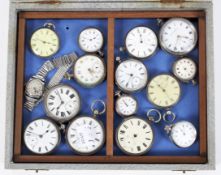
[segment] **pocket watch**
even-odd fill
[[[188,121],[184,121],[184,120],[165,126],[165,130],[169,136],[172,142],[177,146],[181,148],[185,148],[189,147],[193,145],[197,137],[197,133],[196,129],[192,123]],[[163,119],[167,122],[172,123],[176,116],[175,115],[175,114],[170,111],[168,111],[164,114]],[[167,118],[168,115],[173,115],[172,120]]]
[[[196,74],[197,70],[196,64],[195,63],[192,59],[185,57],[183,58],[182,58],[176,61],[173,65],[173,74],[180,80],[184,82],[188,82],[192,81],[194,83],[195,81],[193,80]]]
[[[80,109],[80,98],[78,92],[73,88],[67,85],[57,85],[48,90],[44,98],[44,106],[48,117],[50,117],[55,120],[61,123],[65,122],[69,120],[77,115]]]
[[[167,51],[168,52],[175,55],[185,55],[193,50],[197,42],[197,31],[193,24],[188,20],[183,18],[172,18],[170,19],[164,23],[159,33],[159,40],[161,47]]]
[[[101,31],[96,28],[92,27],[88,27],[90,28],[87,28],[82,31],[81,32],[79,36],[78,41],[80,48],[84,51],[90,53],[100,52],[101,49],[103,45],[104,41],[103,35]]]
[[[147,98],[148,98],[150,102],[159,107],[167,108],[174,105],[175,104],[179,101],[181,94],[181,88],[178,81],[172,76],[167,74],[162,74],[154,77],[149,83],[147,87]]]
[[[40,57],[49,57],[53,55],[58,51],[59,47],[59,38],[55,31],[55,27],[54,24],[50,23],[46,23],[43,27],[36,30],[32,35],[30,41],[30,45],[32,52],[36,55]]]
[[[56,124],[52,121],[48,119],[40,118],[41,119],[37,119],[28,124],[24,132],[24,142],[27,148],[32,152],[36,154],[44,154],[51,153],[59,144],[61,139],[60,132]]]
[[[101,149],[104,143],[105,139],[105,132],[104,127],[101,121],[97,119],[97,115],[102,115],[106,110],[105,103],[101,100],[97,100],[92,103],[91,109],[93,113],[93,116],[90,116],[82,115],[78,117],[73,119],[69,124],[67,128],[66,137],[66,139],[70,147],[77,153],[81,155],[90,155],[95,153]],[[103,109],[100,112],[99,109],[95,109],[96,105],[98,105],[98,103],[102,105]]]
[[[115,74],[115,80],[117,85],[122,91],[127,92],[134,92],[142,89],[146,86],[148,79],[148,74],[147,69],[143,63],[141,61],[130,58],[126,60],[121,62],[119,56],[118,58],[117,56],[117,61],[119,61],[120,63],[117,68]]]
[[[105,79],[106,75],[106,67],[104,62],[103,59],[95,55],[85,55],[81,57],[74,63],[73,70],[74,75],[73,75],[77,82],[81,85],[85,87],[93,87],[101,83]]]
[[[141,59],[149,57],[154,54],[157,48],[158,44],[157,37],[153,30],[150,29],[150,28],[142,26],[138,26],[129,31],[126,37],[125,42],[125,47],[129,54],[137,58]]]
[[[121,94],[121,92],[119,91],[117,91],[116,94],[118,97],[115,103],[115,109],[118,114],[123,117],[127,117],[132,115],[136,113],[138,108],[138,104],[136,99],[131,95],[127,94]]]

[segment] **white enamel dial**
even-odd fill
[[[145,153],[151,148],[153,141],[153,137],[154,137],[152,128],[151,127],[149,123],[142,119],[135,117],[130,117],[122,122],[118,128],[116,134],[116,141],[119,148],[125,153],[131,155],[141,155]]]
[[[103,81],[106,75],[106,70],[105,65],[102,59],[97,56],[93,55],[84,55],[77,60],[73,68],[74,74],[74,76],[77,82],[83,86],[88,87],[92,87],[97,85]]]
[[[132,92],[137,91],[142,89],[146,86],[148,78],[148,74],[147,69],[143,63],[137,60],[133,59],[128,59],[128,60],[121,62],[118,66],[115,73],[115,77],[116,83],[122,91],[128,92]]]
[[[193,79],[196,73],[197,68],[195,62],[192,60],[188,58],[184,58],[180,59],[174,63],[173,68],[173,72],[176,77],[183,81],[188,81]]]
[[[193,24],[189,21],[183,18],[172,18],[166,22],[162,27],[160,31],[159,38],[161,46],[167,51],[173,54],[178,55],[184,55],[192,51],[195,46],[197,42],[197,33],[195,28]]]
[[[45,108],[48,115],[50,117],[57,121],[62,122],[68,121],[69,120],[75,116],[76,116],[80,109],[80,98],[77,91],[71,87],[66,85],[59,85],[50,89],[46,95],[44,101]]]
[[[150,101],[151,102],[155,105],[161,107],[169,107],[173,105],[178,102],[179,99],[181,94],[181,90],[180,86],[178,82],[175,78],[171,76],[166,74],[162,74],[162,75],[155,76],[150,82],[148,85],[147,90],[147,96]]]
[[[121,116],[130,116],[136,113],[138,106],[136,99],[130,95],[124,94],[117,98],[119,99],[116,100],[115,109],[116,107],[116,112]]]
[[[40,57],[47,57],[51,56],[57,52],[59,48],[59,38],[57,34],[52,29],[46,28],[41,28],[37,30],[32,34],[30,42],[31,48],[34,54]]]
[[[172,127],[171,134],[170,132],[170,137],[175,144],[179,147],[184,148],[190,147],[195,141],[197,136],[197,132],[195,126],[194,128],[193,124],[187,121],[182,121],[175,123]]]
[[[137,58],[146,58],[150,56],[156,51],[158,43],[157,38],[155,34],[150,28],[141,26],[140,27],[136,27],[129,31],[126,37],[125,43],[127,51],[133,56]]]
[[[80,48],[86,52],[90,52],[90,53],[99,51],[103,45],[104,40],[103,37],[102,32],[95,28],[87,28],[85,29],[80,33],[79,38],[79,42]]]
[[[42,96],[44,89],[44,82],[39,79],[35,78],[34,78],[29,81],[28,82],[26,86],[26,93],[30,96],[36,98],[38,98]]]
[[[37,119],[28,124],[24,132],[24,141],[27,148],[32,152],[38,154],[45,154],[53,151],[60,141],[60,134],[57,127],[56,126],[53,122],[47,119]]]
[[[103,145],[105,136],[104,131],[103,125],[97,120],[91,117],[86,116],[82,116],[73,120],[69,125],[67,131],[66,137],[69,144],[71,148],[75,151],[80,154],[92,154],[98,151],[102,146]]]

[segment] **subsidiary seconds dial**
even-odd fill
[[[156,51],[157,47],[158,44],[156,35],[155,34],[150,28],[141,26],[140,27],[136,27],[129,31],[126,37],[125,44],[126,48],[130,55],[131,55],[137,58],[146,58],[150,56]]]

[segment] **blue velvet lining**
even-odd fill
[[[85,27],[97,27],[103,32],[105,41],[104,49],[105,57],[105,61],[107,62],[107,19],[65,19],[47,20],[35,19],[26,21],[25,57],[25,81],[28,81],[29,78],[36,73],[41,66],[47,59],[36,57],[31,51],[29,45],[29,41],[32,33],[46,22],[52,22],[56,27],[56,31],[60,37],[60,49],[54,56],[60,56],[75,51],[79,57],[85,54],[78,46],[78,35]],[[182,97],[178,104],[171,109],[176,113],[177,117],[176,121],[187,120],[193,123],[199,132],[199,118],[198,85],[187,84],[181,83],[182,91]],[[151,150],[146,155],[199,155],[199,139],[189,148],[183,149],[176,147],[169,139],[163,129],[165,124],[161,123],[162,124],[152,124],[155,134],[155,139]],[[135,26],[144,25],[153,29],[158,35],[159,29],[155,19],[117,19],[115,22],[115,56],[120,56],[123,58],[127,58],[128,54],[119,52],[119,47],[124,45],[124,40],[127,32]],[[77,89],[82,99],[82,107],[79,115],[91,115],[90,106],[93,100],[98,99],[106,100],[106,80],[101,84],[91,89],[81,87],[81,86],[74,81],[62,80],[62,83],[67,84]],[[151,58],[144,61],[144,64],[148,67],[149,79],[161,73],[172,73],[172,65],[176,58],[176,57],[163,51],[159,48],[156,53]],[[46,117],[44,110],[43,103],[40,103],[32,112],[28,112],[24,107],[23,112],[23,129],[34,119],[41,117]],[[139,102],[139,107],[137,115],[145,119],[147,109],[155,107],[149,103],[146,97],[145,89],[134,94]],[[76,155],[65,142],[64,135],[62,132],[62,139],[61,143],[52,154],[55,155]],[[188,56],[194,59],[194,61],[198,62],[198,50],[196,47]],[[114,129],[118,126],[122,120],[115,112],[114,117]],[[119,148],[114,143],[114,155],[123,155]],[[22,150],[22,154],[27,155],[33,154],[23,145]],[[105,155],[106,151],[105,144],[102,149],[94,155]],[[106,116],[102,115],[99,119],[101,119],[104,125],[106,125]],[[47,77],[47,82],[54,73],[56,71],[51,71]],[[191,19],[191,20],[197,27],[197,20]],[[115,67],[118,65],[115,62]]]

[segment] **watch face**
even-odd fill
[[[59,85],[50,89],[46,95],[44,101],[45,108],[48,116],[59,122],[64,122],[69,120],[78,114],[78,113],[80,109],[80,98],[77,91],[71,87],[66,85]]]
[[[56,125],[51,121],[47,119],[37,119],[28,124],[24,132],[24,141],[27,148],[34,153],[39,154],[46,154],[53,151],[60,141],[60,134]]]
[[[135,27],[127,34],[125,43],[127,51],[133,56],[137,58],[145,58],[150,56],[156,51],[158,43],[157,40],[157,38],[155,34],[150,28],[146,27]]]
[[[159,75],[153,78],[148,85],[147,90],[147,96],[150,101],[151,102],[155,105],[161,107],[169,107],[177,103],[179,99],[181,94],[181,90],[180,86],[178,82],[175,78],[171,76],[166,74],[161,74],[163,75]]]
[[[135,98],[129,95],[123,94],[125,95],[120,96],[116,101],[116,111],[119,115],[124,116],[130,116],[136,113],[137,109],[138,105],[137,107],[137,102]]]
[[[103,45],[103,37],[102,32],[95,28],[88,28],[86,29],[85,29],[80,33],[79,38],[79,42],[80,48],[86,52],[90,52],[90,53],[99,51]]]
[[[59,39],[57,34],[52,30],[48,28],[41,28],[37,30],[32,34],[30,42],[31,48],[34,54],[41,57],[47,57],[51,56],[57,52],[59,48]]]
[[[129,155],[141,155],[145,153],[151,148],[153,141],[153,131],[149,123],[142,119],[140,119],[136,117],[132,117],[123,121],[118,128],[116,134],[116,141],[119,148],[125,153]]]
[[[67,140],[71,148],[76,152],[80,154],[92,154],[97,152],[102,146],[104,142],[105,138],[104,129],[102,124],[97,120],[91,117],[86,116],[82,116],[75,119],[69,124],[66,135]]]
[[[168,20],[162,27],[160,31],[159,38],[161,46],[167,51],[173,54],[178,55],[183,55],[188,53],[193,50],[197,42],[197,33],[195,28],[193,24],[189,21],[183,18],[173,18],[169,20]]]
[[[26,93],[31,97],[38,98],[42,96],[44,91],[44,83],[43,81],[39,79],[34,78],[29,81],[28,82],[26,86]]]
[[[116,83],[122,91],[128,92],[132,92],[137,91],[142,89],[146,86],[148,78],[148,76],[147,69],[143,63],[137,60],[133,59],[129,59],[120,63],[116,70],[115,77]]]
[[[187,121],[183,121],[176,123],[172,128],[170,135],[170,136],[172,140],[178,147],[185,148],[190,147],[195,141],[197,136],[197,132],[195,126],[194,128],[193,124]]]
[[[85,55],[81,57],[76,61],[76,62],[73,69],[74,73],[74,76],[77,82],[83,86],[88,87],[93,87],[97,85],[103,81],[106,75],[106,70],[104,62],[98,56],[92,55]]]
[[[187,58],[183,58],[175,62],[174,66],[173,67],[173,72],[175,76],[181,80],[186,81],[192,80],[194,77],[196,73],[196,64],[191,59]]]

